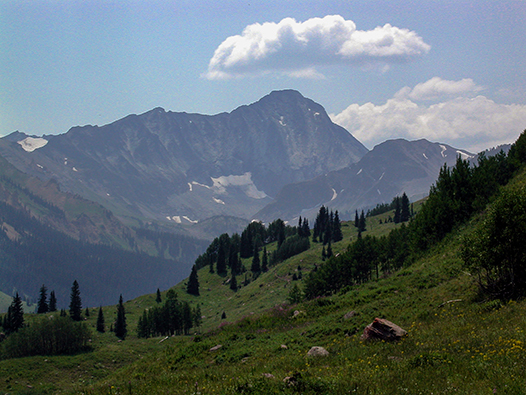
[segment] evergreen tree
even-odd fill
[[[333,220],[332,231],[332,241],[335,242],[341,241],[343,238],[343,236],[341,228],[341,224],[338,211],[336,210],[334,214]]]
[[[78,282],[74,279],[73,285],[71,289],[70,299],[69,312],[71,318],[75,321],[80,321],[81,319],[82,304],[81,302],[79,286]]]
[[[66,311],[65,309],[61,309],[60,313],[60,317],[66,317],[67,315]]]
[[[117,319],[116,319],[114,331],[116,336],[123,340],[125,339],[127,332],[126,315],[125,310],[123,304],[123,298],[121,293],[119,300],[119,302],[117,308]]]
[[[331,244],[329,241],[326,254],[327,258],[333,257],[332,256],[333,254]]]
[[[230,289],[234,291],[237,291],[238,286],[237,285],[236,275],[232,275],[230,283]]]
[[[226,319],[226,313],[224,310],[221,316],[221,319]]]
[[[255,245],[254,248],[254,253],[252,261],[251,270],[253,273],[257,273],[261,272],[260,259],[257,245]]]
[[[37,314],[43,314],[48,312],[49,310],[49,306],[47,300],[47,288],[43,284],[40,289],[39,295],[39,299],[37,305]]]
[[[226,246],[222,243],[220,242],[217,255],[217,264],[216,268],[219,275],[223,275],[227,273],[226,254]]]
[[[303,221],[303,225],[302,226],[303,228],[302,233],[304,237],[309,237],[311,234],[309,226],[309,223],[307,218],[306,217]]]
[[[90,316],[89,308],[87,307],[86,306],[85,312],[85,316],[88,317]]]
[[[15,332],[24,326],[24,313],[22,305],[22,299],[17,292],[14,298],[13,296],[13,300],[9,308],[10,312],[8,310],[9,322],[8,324],[10,332]]]
[[[301,237],[302,237],[306,236],[303,234],[303,221],[301,215],[299,218],[297,230],[297,234]]]
[[[266,246],[263,247],[262,259],[261,268],[263,272],[267,272],[268,270],[268,256]]]
[[[160,304],[162,302],[161,293],[159,289],[159,287],[156,292],[156,303]]]
[[[102,306],[100,306],[98,314],[98,316],[96,324],[96,330],[101,333],[104,333],[105,331],[105,321]]]
[[[327,256],[326,255],[325,245],[324,247],[323,245],[321,254],[322,260],[322,261],[326,261],[325,260]]]
[[[357,209],[355,212],[355,216],[354,225],[357,229],[358,228],[360,227],[360,222],[359,217]]]
[[[57,311],[57,300],[55,295],[55,291],[54,290],[50,292],[49,308],[49,312],[53,312]]]
[[[401,205],[400,220],[401,222],[405,222],[409,221],[410,217],[410,203],[408,198],[405,192],[404,192],[401,199]]]
[[[197,267],[193,265],[187,286],[187,293],[191,294],[192,295],[198,296],[200,295],[199,290],[199,282],[198,278]]]
[[[398,197],[395,197],[395,206],[394,219],[394,223],[397,224],[401,222],[401,207],[400,200],[402,200]]]
[[[361,232],[366,231],[366,221],[364,211],[362,210],[359,221],[359,231]]]

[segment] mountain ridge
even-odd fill
[[[217,215],[232,215],[247,219],[269,202],[282,186],[292,182],[303,181],[355,162],[367,152],[366,148],[344,129],[332,122],[322,106],[292,90],[272,92],[253,104],[237,107],[232,112],[209,115],[167,112],[159,107],[139,115],[130,115],[107,125],[73,127],[67,133],[49,138],[47,144],[30,153],[23,150],[12,138],[0,139],[0,153],[22,171],[43,178],[56,178],[62,188],[98,202],[117,212],[147,218],[163,219],[177,217],[198,221]],[[213,179],[230,178],[228,185],[219,185]]]

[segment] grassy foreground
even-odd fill
[[[458,255],[462,231],[453,234],[414,264],[385,278],[343,291],[339,294],[291,306],[285,302],[292,283],[291,276],[300,266],[304,275],[320,262],[321,246],[314,244],[311,249],[279,265],[235,293],[223,284],[226,278],[208,274],[207,268],[200,271],[201,297],[192,297],[183,292],[184,284],[175,286],[180,299],[200,304],[204,318],[201,333],[171,338],[137,339],[134,332],[138,317],[144,309],[155,304],[154,295],[146,295],[126,303],[129,337],[121,343],[112,333],[99,334],[93,329],[93,351],[75,356],[35,357],[0,361],[0,393],[19,394],[77,393],[92,394],[295,394],[450,394],[526,394],[524,383],[526,375],[526,303],[522,301],[507,303],[479,300],[473,278],[462,270]],[[407,330],[409,334],[399,343],[364,342],[360,339],[363,329],[376,317],[386,318]],[[312,346],[322,346],[330,352],[328,357],[308,358],[307,353]],[[114,322],[115,306],[105,308],[106,324]],[[370,232],[379,234],[392,224],[370,226]],[[343,228],[346,241],[355,235],[352,225]],[[93,308],[87,321],[94,329],[96,316]],[[334,245],[335,253],[346,247],[347,241]],[[227,316],[225,321],[219,317],[224,310]]]

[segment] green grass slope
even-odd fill
[[[224,277],[208,273],[208,267],[199,271],[201,297],[186,295],[184,282],[175,286],[179,299],[200,304],[204,318],[200,333],[167,338],[137,339],[134,333],[138,319],[144,309],[155,305],[155,295],[145,295],[125,303],[129,335],[122,343],[111,333],[95,333],[96,310],[92,309],[86,322],[93,328],[93,351],[75,356],[34,357],[0,361],[0,392],[15,393],[154,394],[268,394],[272,393],[335,394],[447,394],[451,393],[476,394],[525,394],[523,379],[526,367],[526,301],[506,302],[479,300],[474,278],[463,270],[459,256],[463,233],[471,231],[468,225],[449,236],[415,263],[387,277],[348,289],[330,297],[321,298],[291,306],[285,303],[299,265],[304,276],[321,262],[321,245],[312,242],[311,249],[280,264],[236,292],[231,291]],[[409,335],[397,343],[362,342],[362,329],[376,317],[386,318],[407,330]],[[367,233],[381,235],[394,226],[376,217],[369,220]],[[356,234],[354,226],[342,226],[345,240],[333,246],[334,253],[342,251]],[[313,358],[306,355],[312,346],[322,346],[330,352],[328,357]],[[115,306],[105,308],[107,327],[115,320]],[[524,176],[514,182],[526,183]],[[227,318],[221,319],[223,310]]]

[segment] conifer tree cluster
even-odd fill
[[[179,301],[174,290],[170,289],[166,295],[165,302],[160,306],[156,306],[144,311],[138,322],[137,333],[139,337],[146,338],[156,336],[170,336],[175,334],[180,335],[190,333],[190,329],[199,327],[201,324],[201,311],[199,305],[192,309],[188,303],[183,301]]]
[[[191,293],[188,287],[195,289],[195,281],[198,269],[208,266],[210,273],[216,273],[221,276],[226,276],[230,270],[230,289],[237,291],[239,283],[235,277],[248,271],[242,263],[242,258],[249,259],[249,269],[252,273],[253,277],[257,277],[260,273],[268,271],[269,267],[281,261],[308,249],[310,245],[308,238],[310,231],[307,219],[300,219],[299,227],[292,227],[285,224],[281,219],[277,219],[265,227],[262,223],[254,221],[247,226],[240,235],[236,234],[230,236],[226,233],[214,239],[205,252],[195,260],[195,274],[191,274],[187,286],[187,292]],[[277,242],[277,249],[270,254],[267,250],[266,245],[273,242]],[[240,283],[245,285],[248,280],[246,279]],[[338,225],[339,220],[336,213]]]
[[[366,231],[366,219],[364,211],[362,210],[360,215],[358,215],[358,211],[356,209],[355,214],[354,226],[358,229],[359,234],[360,233]]]
[[[410,210],[410,203],[405,191],[401,197],[396,196],[393,200],[394,206],[394,211],[395,209],[393,221],[396,224],[409,221],[411,215]]]
[[[320,208],[316,218],[313,230],[313,241],[316,242],[318,241],[323,243],[325,245],[331,242],[335,242],[339,241],[343,239],[341,228],[341,223],[339,217],[338,211],[333,212],[331,209],[330,211],[324,206],[320,207]]]
[[[303,220],[301,216],[299,218],[297,234],[301,237],[310,237],[311,233],[309,226],[309,223],[307,218],[304,219]]]

